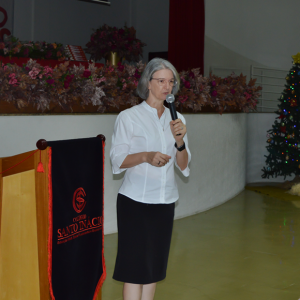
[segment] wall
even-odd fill
[[[205,75],[208,75],[210,66],[221,66],[231,68],[237,66],[249,69],[251,63],[282,69],[291,68],[291,56],[297,53],[300,48],[300,41],[296,38],[300,22],[298,15],[300,4],[298,0],[283,1],[279,0],[267,0],[263,1],[257,0],[248,1],[230,0],[226,1],[220,0],[206,0],[206,8]],[[138,38],[147,43],[144,52],[144,61],[148,60],[148,51],[168,51],[169,0],[151,0],[111,0],[111,6],[87,3],[76,0],[15,0],[15,15],[14,34],[22,39],[29,40],[45,40],[51,42],[57,41],[66,44],[72,44],[84,46],[87,42],[92,30],[104,23],[115,26],[122,26],[126,23],[136,28]]]
[[[220,44],[219,55],[224,58],[222,65],[226,65],[231,62],[235,63],[234,57],[228,61],[228,55],[222,53],[222,46],[241,56],[247,60],[251,60],[264,65],[271,67],[283,69],[289,69],[291,65],[291,56],[300,51],[300,42],[297,38],[300,21],[298,14],[300,7],[300,2],[296,0],[280,1],[282,0],[253,0],[249,1],[231,0],[226,1],[220,0],[206,0],[206,35],[212,40]],[[211,51],[211,45],[207,45],[206,54]],[[206,64],[209,62],[205,59]],[[216,47],[215,44],[212,49]]]
[[[144,61],[148,61],[148,52],[155,52],[168,51],[168,37],[169,15],[169,0],[147,0],[139,1],[135,0],[137,1],[137,33],[139,38],[148,45],[144,48]]]
[[[207,36],[205,36],[205,51],[204,55],[205,57],[204,72],[204,76],[209,76],[210,72],[221,77],[226,77],[233,72],[237,74],[244,73],[249,81],[251,65],[258,66],[263,66],[263,65],[240,54],[231,50],[223,45],[219,43]]]
[[[187,122],[192,160],[190,167],[191,175],[187,179],[176,171],[180,198],[176,205],[176,218],[187,216],[216,206],[228,200],[244,189],[246,178],[246,171],[245,167],[246,157],[246,114],[225,114],[221,116],[216,114],[191,115],[185,115]],[[56,140],[89,137],[93,137],[101,133],[106,136],[105,167],[105,234],[116,232],[116,197],[122,181],[122,175],[112,175],[109,153],[112,133],[116,115],[63,115],[61,116],[0,116],[0,138],[1,142],[0,157],[10,156],[35,149],[36,141],[42,138],[49,140]]]
[[[84,2],[76,0],[15,0],[15,14],[14,35],[18,37],[22,40],[45,40],[48,42],[60,42],[64,44],[80,45],[84,48],[89,39],[93,29],[97,28],[105,23],[111,26],[122,27],[126,24],[135,27],[137,31],[137,37],[147,44],[144,50],[144,60],[148,61],[148,51],[167,51],[168,47],[168,27],[169,1],[151,0],[144,1],[130,0],[111,0],[110,6]]]
[[[76,0],[15,0],[15,26],[14,35],[21,39],[40,40],[45,40],[49,42],[61,42],[64,44],[72,44],[84,46],[88,41],[93,29],[105,23],[112,26],[124,26],[125,22],[129,23],[130,9],[130,0],[113,0],[111,6],[95,4]]]

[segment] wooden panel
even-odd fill
[[[2,207],[2,199],[3,187],[3,183],[2,174],[0,174],[0,242],[1,244],[1,223]],[[0,173],[2,172],[2,158],[0,158]]]
[[[31,151],[29,152],[23,153],[15,156],[2,158],[2,169],[3,171],[8,169],[19,163],[26,158],[31,155],[35,151]],[[2,174],[3,178],[4,177],[22,172],[34,169],[34,158],[32,155],[31,157],[23,162],[19,165],[9,170]]]
[[[36,221],[36,234],[37,244],[36,257],[38,272],[38,279],[31,278],[32,285],[37,284],[39,287],[39,294],[38,298],[30,298],[32,299],[51,300],[49,289],[48,272],[48,230],[49,228],[48,213],[49,194],[48,189],[48,173],[49,175],[48,163],[49,157],[48,150],[41,151],[41,157],[45,173],[39,173],[36,171],[38,163],[40,160],[40,151],[37,152],[27,160],[18,166],[4,173],[3,177],[9,179],[8,175],[21,176],[20,172],[30,170],[34,173],[35,187],[32,187],[35,194],[35,200],[36,218],[34,218]],[[4,158],[0,158],[0,172],[13,166],[29,156],[29,155],[34,153],[34,150],[29,152],[11,157]],[[1,246],[2,242],[1,237],[1,219],[3,210],[2,207],[2,196],[3,190],[2,186],[3,180],[1,173],[0,175],[0,261],[3,261]],[[98,294],[95,300],[102,300],[101,289]],[[7,266],[10,272],[16,272],[16,268]],[[13,217],[11,212],[7,218]],[[23,278],[20,283],[22,286],[24,282]],[[1,291],[0,294],[0,300],[8,298],[1,298]],[[10,284],[9,286],[13,286],[16,290],[16,286]],[[19,229],[23,227],[19,224]],[[4,285],[8,286],[7,281]],[[19,257],[17,260],[21,257],[19,252]],[[38,289],[36,287],[33,291]],[[2,286],[2,281],[0,280]]]
[[[3,186],[3,181],[2,174],[0,174],[0,260],[1,262],[1,227],[2,211],[3,211],[2,208],[2,202]],[[2,158],[0,158],[0,173],[2,172]]]
[[[101,287],[97,296],[96,300],[101,300],[102,298],[102,289]]]
[[[33,170],[32,170],[4,177],[3,180],[3,189],[1,231],[1,239],[0,284],[1,288],[0,295],[0,300],[16,299],[29,300],[36,300],[40,299],[39,284],[38,255],[37,235],[36,210],[35,187],[35,175]]]
[[[48,150],[46,149],[41,152],[41,157],[44,168],[45,173],[40,173],[35,170],[35,186],[36,197],[37,225],[38,250],[39,272],[40,294],[40,299],[45,300],[51,299],[49,290],[48,271],[48,231],[49,227],[48,216],[48,205],[49,201],[48,196]],[[34,163],[35,169],[40,161],[40,150],[34,156]]]

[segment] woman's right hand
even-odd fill
[[[171,158],[171,156],[164,154],[163,154],[159,152],[147,152],[147,162],[153,166],[158,167],[162,167],[168,163]]]

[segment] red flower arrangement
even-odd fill
[[[122,58],[123,58],[129,62],[138,62],[142,56],[143,48],[146,44],[141,42],[140,40],[136,38],[136,30],[132,27],[126,27],[119,29],[115,27],[111,27],[105,24],[97,30],[91,35],[90,41],[86,45],[85,52],[91,54],[91,60],[97,61],[100,60],[106,56],[111,52],[115,52]]]

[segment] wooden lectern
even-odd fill
[[[14,299],[31,300],[50,300],[48,273],[48,178],[49,171],[48,168],[48,149],[41,151],[33,151],[17,155],[12,157],[0,158],[0,173],[6,171],[0,175],[0,300],[10,300]],[[40,173],[36,171],[41,158],[44,168],[45,173]],[[96,299],[101,300],[101,289]]]

